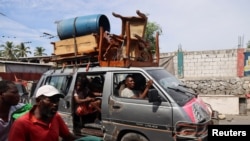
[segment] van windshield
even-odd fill
[[[186,88],[185,84],[183,83],[175,77],[175,76],[163,69],[158,69],[156,70],[147,70],[147,71],[157,82],[166,92],[167,93],[175,100],[175,102],[181,106],[185,105],[187,102],[194,98],[196,94],[192,91],[190,89]]]

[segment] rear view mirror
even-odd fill
[[[148,94],[148,98],[149,102],[160,102],[161,101],[157,90],[155,89],[149,89]]]

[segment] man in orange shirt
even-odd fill
[[[45,85],[41,87],[37,90],[36,97],[36,103],[30,111],[21,117],[16,120],[11,128],[8,138],[8,141],[28,141],[26,140],[33,141],[58,141],[60,136],[64,141],[71,141],[75,139],[73,135],[70,133],[68,128],[63,120],[57,112],[59,100],[65,96],[59,92],[56,88],[50,85]]]

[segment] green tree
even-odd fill
[[[45,54],[44,51],[45,53],[45,48],[41,47],[36,47],[34,52],[34,56],[47,56],[46,52]]]
[[[247,46],[247,48],[250,48],[250,41],[248,41]]]
[[[29,51],[30,47],[25,47],[24,43],[20,43],[22,44],[16,46],[17,50],[16,58],[17,56],[17,58],[22,57],[27,57],[27,54],[31,54],[31,51]]]
[[[0,50],[0,57],[3,57],[3,50]]]
[[[162,30],[160,26],[161,25],[156,24],[158,23],[152,22],[148,22],[146,27],[145,36],[146,40],[150,42],[150,47],[153,53],[154,51],[155,53],[156,44],[156,40],[155,36],[156,38],[156,33],[158,32],[160,36],[162,34]]]
[[[0,48],[4,48],[2,49],[0,54],[7,59],[15,60],[16,58],[16,54],[17,50],[13,43],[14,42],[11,42],[7,41],[6,43],[1,45]]]

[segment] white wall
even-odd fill
[[[237,75],[237,49],[231,49],[227,50],[217,50],[201,51],[183,52],[183,59],[184,67],[183,65],[184,71],[184,78],[191,78],[196,77],[194,78],[209,77],[236,77]],[[178,72],[177,62],[178,64],[177,52],[173,53],[161,53],[161,57],[173,55],[175,55],[174,59],[175,75],[178,76],[177,70]]]
[[[238,115],[239,113],[239,97],[230,95],[200,95],[203,101],[209,104],[213,107],[213,109],[217,111],[221,114],[227,114]]]

